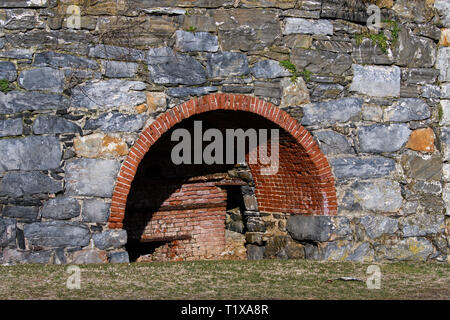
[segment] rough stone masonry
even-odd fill
[[[216,93],[257,97],[287,112],[311,134],[327,159],[333,173],[338,206],[336,215],[311,215],[258,210],[254,196],[245,198],[248,206],[243,215],[228,213],[230,229],[241,242],[247,259],[288,258],[366,262],[411,260],[449,262],[450,232],[450,2],[446,0],[157,0],[43,0],[39,1],[0,0],[0,264],[129,262],[126,228],[112,227],[111,202],[123,164],[144,129],[186,101]],[[367,7],[373,3],[381,8],[382,27],[377,30],[367,28]],[[79,15],[68,8],[74,5],[79,8]]]

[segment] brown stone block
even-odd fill
[[[440,45],[443,46],[450,46],[450,29],[442,29],[441,32]]]
[[[113,157],[123,156],[128,154],[128,146],[122,139],[108,135],[96,133],[94,134],[82,137],[78,137],[74,139],[74,148],[76,153],[78,157],[94,158]]]
[[[407,148],[418,151],[427,152],[434,152],[434,146],[435,136],[433,130],[430,128],[421,128],[423,129],[418,129],[413,131],[406,146]]]

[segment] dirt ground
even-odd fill
[[[69,289],[67,284],[76,286],[76,272],[69,271],[67,265],[32,265],[0,266],[0,299],[169,299],[292,299],[296,300],[321,299],[450,299],[450,266],[446,264],[428,263],[405,263],[377,264],[381,272],[380,289],[367,289],[367,279],[371,276],[367,272],[369,264],[342,262],[319,262],[304,260],[264,260],[260,261],[211,261],[86,265],[80,265],[80,289]],[[338,278],[349,277],[358,279],[347,281]]]

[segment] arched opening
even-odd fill
[[[261,212],[315,215],[334,215],[337,208],[333,177],[327,161],[309,134],[298,122],[282,111],[268,103],[254,98],[240,95],[217,94],[190,101],[161,115],[139,138],[123,165],[117,181],[111,207],[110,228],[125,228],[128,233],[128,249],[131,260],[144,256],[153,260],[218,259],[227,255],[229,233],[239,233],[244,234],[248,231],[263,231],[258,226]],[[181,128],[188,130],[193,138],[196,134],[194,127],[200,123],[203,133],[211,128],[220,130],[226,138],[226,129],[254,129],[255,131],[277,129],[279,133],[278,168],[275,174],[263,174],[263,165],[249,161],[250,144],[246,143],[246,163],[240,165],[226,161],[229,150],[224,142],[223,157],[225,164],[206,164],[203,159],[201,164],[174,164],[171,152],[178,141],[171,141],[172,132]],[[197,147],[192,142],[192,161]],[[259,139],[256,149],[260,150],[262,145]],[[233,149],[236,150],[237,140],[233,140]],[[211,142],[203,142],[202,150]],[[271,146],[269,141],[267,148],[270,154]]]

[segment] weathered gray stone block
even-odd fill
[[[439,86],[431,85],[425,85],[422,87],[422,91],[421,96],[425,98],[432,99],[439,99],[441,96],[441,90]]]
[[[450,4],[448,1],[444,0],[437,0],[434,2],[434,6],[438,11],[441,17],[441,22],[448,28],[450,28]]]
[[[214,35],[208,32],[189,32],[181,30],[176,30],[176,42],[175,46],[182,52],[191,52],[198,51],[211,52],[215,52],[219,49],[217,36]]]
[[[360,218],[360,223],[364,226],[366,233],[369,238],[374,239],[379,237],[384,234],[394,234],[398,229],[398,222],[396,219],[380,216],[367,216]]]
[[[286,228],[289,233],[295,240],[304,241],[318,241],[322,242],[326,241],[330,238],[332,227],[332,222],[330,217],[324,216],[305,216],[295,215],[288,218]]]
[[[171,49],[167,47],[159,48],[150,49],[148,56],[148,67],[151,81],[158,84],[175,84],[198,85],[206,82],[205,71],[200,63],[192,57],[187,55],[177,54]]]
[[[52,221],[54,222],[37,222],[25,225],[24,228],[24,235],[29,244],[34,246],[53,247],[73,246],[74,247],[79,246],[83,247],[89,245],[90,235],[88,227],[83,224],[72,222]]]
[[[343,241],[332,241],[334,242],[329,242],[323,247],[319,249],[315,249],[316,252],[314,253],[312,258],[316,260],[335,261],[344,261],[367,262],[372,262],[374,258],[374,251],[367,242],[361,243],[354,243]]]
[[[407,174],[409,178],[424,180],[441,180],[442,172],[442,160],[440,156],[422,157],[418,155],[414,154],[402,156],[402,163]]]
[[[30,30],[26,32],[17,32],[5,34],[6,41],[13,46],[19,43],[21,47],[33,48],[34,47],[38,49],[45,47],[55,47],[72,51],[76,53],[85,54],[89,42],[95,40],[88,32],[73,32],[73,30],[56,31],[43,29],[39,29],[37,30]]]
[[[12,219],[0,217],[0,247],[12,246],[15,247],[16,235],[16,223],[15,219]]]
[[[110,264],[111,263],[129,263],[129,257],[128,252],[124,251],[126,252],[110,252],[108,255]]]
[[[364,105],[362,111],[362,119],[367,121],[382,122],[383,110],[383,108],[379,106],[375,105]]]
[[[262,50],[271,46],[277,39],[281,38],[282,34],[281,25],[278,17],[279,11],[272,9],[250,9],[244,10],[238,8],[227,10],[215,10],[212,16],[219,31],[219,39],[222,50],[226,51],[233,50],[249,51],[254,50]]]
[[[442,166],[442,180],[446,182],[449,182],[450,180],[450,164],[448,163],[443,163]]]
[[[425,213],[430,214],[443,214],[445,211],[446,204],[445,203],[445,195],[443,191],[443,193],[438,195],[428,194],[424,194],[424,195],[420,197],[420,203]]]
[[[33,65],[36,66],[43,67],[50,66],[48,67],[63,68],[88,69],[99,70],[98,63],[93,60],[77,56],[50,51],[44,52],[36,53]]]
[[[18,118],[14,119],[0,120],[0,137],[21,135],[23,132],[23,123],[21,118]]]
[[[247,259],[250,260],[261,260],[265,257],[264,256],[265,247],[249,244],[246,246],[247,250]]]
[[[353,64],[353,70],[354,74],[353,81],[350,87],[350,91],[354,91],[371,96],[382,97],[398,97],[400,94],[400,77],[401,75],[400,68],[395,66],[391,67],[381,66],[364,66]]]
[[[20,29],[22,30],[41,29],[45,27],[44,23],[38,16],[36,10],[25,9],[19,8],[21,9],[12,9],[4,11],[4,17],[2,23],[2,28],[9,30],[16,30]]]
[[[273,258],[282,259],[303,259],[305,254],[303,245],[299,244],[294,241],[287,235],[285,236],[281,235],[275,235],[268,239],[266,245],[265,244],[264,258],[269,259],[275,259]]]
[[[337,178],[345,179],[346,178],[360,178],[364,179],[371,178],[377,178],[389,175],[393,171],[395,170],[395,161],[392,159],[381,157],[362,158],[350,157],[345,158],[335,158],[329,160],[334,173]]]
[[[102,249],[108,249],[119,248],[123,246],[127,243],[127,234],[126,230],[122,229],[116,229],[114,230],[108,230],[104,232],[98,234],[94,234],[92,238],[93,238],[94,244],[97,248]]]
[[[375,248],[376,252],[376,259],[379,260],[410,261],[425,261],[433,254],[434,250],[432,243],[428,240],[424,238],[411,237],[400,241],[394,245],[381,245]]]
[[[0,264],[5,265],[13,265],[25,262],[27,257],[29,253],[27,252],[20,251],[16,249],[8,248],[4,248],[0,254]]]
[[[394,103],[394,105],[384,110],[384,121],[401,122],[407,122],[415,120],[421,120],[428,119],[431,115],[430,109],[426,103],[421,99],[411,98],[403,98]]]
[[[346,39],[338,40],[326,40],[318,39],[313,42],[312,48],[315,49],[333,52],[340,53],[351,53],[353,50],[351,41]],[[308,36],[297,36],[297,41],[298,46],[303,47],[310,47],[307,45],[301,45],[302,43],[300,39],[304,40],[303,44],[308,44],[307,40],[306,40]],[[292,39],[296,39],[293,36]]]
[[[353,184],[344,197],[342,206],[350,206],[353,208],[361,208],[363,212],[370,210],[380,212],[397,212],[402,205],[403,198],[402,198],[400,185],[396,182],[388,180],[380,180],[372,182],[357,182]],[[358,207],[354,205],[358,203]]]
[[[246,225],[247,231],[252,232],[264,232],[266,231],[266,227],[263,221],[258,217],[253,217],[249,216],[251,217],[247,217],[246,221]]]
[[[439,195],[442,191],[442,185],[440,181],[430,181],[418,180],[412,183],[412,187],[411,189],[416,193],[434,194]]]
[[[31,60],[34,52],[30,49],[11,49],[13,50],[9,50],[0,52],[0,58],[23,59]]]
[[[417,85],[406,84],[402,83],[401,86],[400,92],[400,96],[404,98],[414,98],[419,96],[420,94],[420,87]]]
[[[49,219],[64,220],[74,218],[80,215],[81,207],[77,200],[69,197],[63,196],[59,196],[55,198],[46,201],[44,205],[41,213],[43,218]]]
[[[321,259],[321,255],[319,251],[317,244],[307,243],[306,242],[304,247],[305,251],[305,259],[314,260],[319,260]]]
[[[349,54],[338,53],[321,50],[315,50],[300,48],[294,48],[292,51],[292,61],[296,66],[299,72],[307,70],[314,74],[320,74],[327,75],[332,74],[338,76],[347,75],[351,75],[352,58]]]
[[[368,242],[364,242],[364,243],[357,245],[351,250],[350,254],[346,257],[345,261],[362,262],[369,262],[373,261],[374,257],[374,250],[373,250]]]
[[[337,100],[304,105],[303,110],[303,114],[302,125],[318,125],[316,124],[326,125],[341,122],[346,122],[354,118],[358,118],[360,117],[363,101],[358,98],[346,98]]]
[[[3,178],[0,185],[0,194],[13,197],[21,197],[25,195],[37,194],[56,193],[63,189],[61,183],[52,179],[48,176],[42,173],[33,171],[31,172],[17,172],[8,172]]]
[[[419,205],[418,201],[408,201],[403,205],[402,209],[402,213],[405,215],[410,215],[416,213]]]
[[[65,75],[63,71],[56,69],[48,67],[38,68],[29,70],[25,70],[20,73],[18,80],[19,85],[24,88],[28,90],[40,90],[52,92],[57,93],[62,93],[64,88],[64,79]]]
[[[64,109],[68,107],[69,103],[68,99],[61,95],[39,93],[37,92],[13,91],[6,94],[0,92],[0,114],[10,114],[19,113],[28,110],[45,110]]]
[[[70,133],[82,133],[81,128],[76,124],[68,120],[58,116],[48,115],[41,115],[34,121],[32,129],[34,134],[47,134]]]
[[[3,0],[0,4],[0,8],[24,8],[28,7],[33,8],[40,8],[47,7],[49,3],[49,0]]]
[[[196,26],[196,31],[201,32],[216,32],[217,26],[216,28],[215,21],[213,18],[210,14],[197,14],[195,13],[191,15],[185,15],[184,17],[184,21],[183,26],[186,30],[192,26]]]
[[[411,131],[406,124],[377,125],[365,126],[359,127],[359,134],[360,148],[361,152],[379,153],[388,152],[395,152],[402,148],[406,143],[411,133]]]
[[[440,103],[440,107],[442,111],[442,116],[440,120],[440,124],[442,125],[449,126],[450,124],[450,100],[441,100]]]
[[[42,170],[59,168],[62,155],[60,144],[58,139],[54,137],[45,137],[32,136],[24,138],[0,140],[0,171],[19,170]]]
[[[24,263],[33,264],[48,264],[52,255],[52,250],[45,250],[32,252],[6,248],[3,251],[3,258],[0,253],[0,264],[7,265],[26,264]]]
[[[434,13],[432,9],[432,3],[424,2],[420,0],[398,0],[392,8],[401,19],[405,21],[413,21],[419,23],[424,23],[430,20]]]
[[[296,4],[292,1],[278,0],[244,0],[240,5],[244,8],[273,8],[290,9],[294,8]],[[306,1],[309,2],[305,4],[305,8],[307,7],[310,2],[315,2],[313,1]],[[226,6],[227,2],[228,1],[222,1]],[[286,11],[290,11],[292,10],[288,10]]]
[[[450,81],[450,47],[440,47],[438,51],[437,59],[436,64],[436,66],[440,71],[439,81]]]
[[[345,154],[354,154],[355,152],[351,146],[348,138],[343,135],[331,130],[324,131],[314,132],[314,135],[319,142],[319,146],[324,154],[328,155]]]
[[[351,248],[351,244],[346,242],[338,241],[334,241],[336,242],[330,242],[326,243],[325,247],[318,250],[318,257],[320,260],[331,261],[343,261],[345,257],[345,256],[349,254]]]
[[[105,197],[111,197],[114,189],[116,177],[120,167],[120,162],[115,160],[85,159],[80,159],[68,162],[67,162],[65,167],[66,177],[66,193],[69,195],[79,195]]]
[[[158,7],[154,7],[156,8],[147,8],[143,10],[144,12],[149,13],[158,14],[177,15],[182,15],[186,14],[186,9],[180,8],[159,7]]]
[[[105,132],[135,132],[140,131],[144,125],[147,117],[144,115],[133,115],[123,114],[119,112],[109,112],[101,115],[95,119],[87,119],[84,129],[87,130],[99,130]]]
[[[441,98],[446,99],[450,99],[450,83],[442,83],[441,86]]]
[[[243,196],[244,206],[245,204],[245,209],[249,211],[257,211],[258,209],[258,204],[255,195],[249,194],[244,194]]]
[[[17,77],[17,74],[16,67],[12,62],[6,61],[0,61],[0,79],[4,79],[9,81],[10,82],[15,81]]]
[[[246,55],[241,53],[233,52],[220,52],[222,53],[208,54],[208,58],[207,71],[208,77],[216,78],[217,77],[224,77],[245,75],[249,73],[248,62]]]
[[[48,264],[50,263],[50,259],[52,255],[52,250],[44,250],[42,251],[30,252],[26,260],[26,263],[35,264]]]
[[[200,96],[208,94],[213,92],[217,92],[219,88],[212,86],[208,86],[210,87],[199,87],[189,88],[181,87],[171,88],[169,89],[167,94],[170,96],[179,98],[183,97],[192,96]]]
[[[254,87],[252,86],[247,86],[229,85],[226,85],[222,86],[222,92],[225,93],[235,93],[246,94],[253,93],[254,91]]]
[[[7,217],[14,218],[28,222],[36,221],[39,212],[39,208],[35,207],[19,206],[5,206],[3,210],[3,216]]]
[[[257,96],[261,96],[265,98],[277,98],[275,99],[281,98],[282,94],[280,86],[280,81],[271,81],[273,82],[265,81],[255,81],[254,88],[254,94]]]
[[[445,219],[444,215],[419,213],[405,218],[400,220],[400,223],[404,238],[405,237],[416,237],[421,236],[432,235],[445,232]]]
[[[322,35],[333,35],[333,25],[330,21],[326,20],[309,20],[301,18],[285,18],[285,26],[283,32],[284,35],[295,34],[301,34]]]
[[[341,85],[337,84],[319,84],[318,86],[314,88],[312,93],[311,96],[320,101],[320,100],[329,99],[336,99],[343,93],[344,89],[345,88]]]
[[[350,220],[349,218],[342,216],[334,216],[336,217],[331,217],[332,225],[332,230],[330,240],[351,240],[353,232],[351,227]]]
[[[377,65],[390,65],[395,62],[395,58],[392,51],[388,46],[387,52],[383,52],[381,48],[370,39],[364,38],[359,46],[354,43],[353,49],[352,56],[356,63],[362,65],[372,64]]]
[[[365,25],[369,16],[367,12],[367,8],[366,3],[362,2],[351,2],[347,0],[321,0],[321,18],[327,18],[342,19],[354,22],[358,22]]]
[[[91,57],[107,59],[119,60],[128,61],[145,61],[147,57],[146,51],[139,50],[132,48],[121,47],[101,44],[93,46],[89,50],[89,56]]]
[[[256,63],[254,65],[250,70],[253,75],[257,78],[272,78],[285,77],[290,76],[290,72],[286,69],[282,67],[278,61],[274,60],[264,60]]]
[[[444,161],[449,161],[450,159],[450,128],[442,127],[441,129],[441,133],[440,135],[442,152]]]
[[[431,84],[435,83],[439,75],[440,71],[433,68],[408,68],[403,70],[402,71],[402,81],[405,81],[406,83],[413,84],[420,84],[422,85],[427,84]]]
[[[407,28],[401,28],[395,50],[397,54],[397,64],[401,66],[428,68],[433,67],[436,61],[436,45],[433,40],[426,38],[422,37],[418,37],[408,32]]]
[[[74,107],[93,109],[97,108],[102,109],[121,106],[135,106],[146,102],[146,96],[145,92],[142,92],[146,87],[145,83],[137,81],[131,81],[115,79],[109,80],[97,80],[89,81],[72,89],[72,93],[71,102]]]
[[[104,71],[105,76],[111,78],[130,78],[135,77],[138,68],[138,64],[130,62],[108,61],[103,61],[102,64]]]
[[[83,201],[82,214],[82,220],[86,222],[90,222],[103,223],[107,222],[109,215],[110,204],[98,199],[89,199]]]
[[[450,216],[450,184],[446,183],[444,186],[442,196],[443,200],[445,204],[445,212],[446,216]]]

